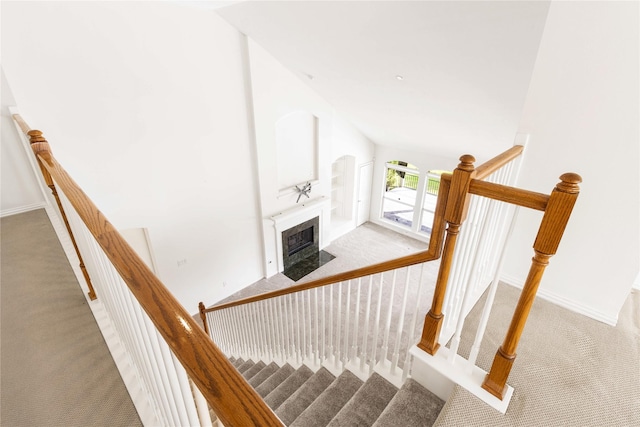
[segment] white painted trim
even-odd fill
[[[595,310],[591,307],[576,302],[565,297],[544,289],[538,289],[537,296],[547,301],[566,309],[612,326],[616,326],[618,319],[617,313],[615,316]],[[522,289],[524,285],[524,280],[507,274],[503,274],[500,280],[506,284],[517,288]]]
[[[635,289],[640,291],[640,271],[637,276],[632,285],[632,289]]]
[[[23,213],[47,207],[47,202],[40,202],[15,208],[7,209],[0,212],[0,217],[4,217]]]
[[[482,388],[482,384],[488,372],[476,366],[470,365],[468,361],[459,355],[455,355],[453,364],[449,360],[449,349],[443,346],[438,351],[433,357],[414,345],[410,350],[411,355],[414,357],[412,371],[412,377],[428,389],[430,389],[430,380],[427,380],[427,385],[423,384],[423,379],[413,375],[413,370],[419,371],[423,368],[431,369],[439,374],[447,380],[451,382],[459,385],[489,405],[503,414],[505,414],[512,396],[514,389],[507,384],[507,390],[502,400],[499,399]],[[440,385],[442,391],[448,390],[447,386]],[[431,391],[437,395],[439,391]]]

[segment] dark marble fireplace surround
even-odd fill
[[[284,270],[288,269],[297,263],[319,252],[319,217],[316,217],[299,224],[282,232],[283,264]],[[305,237],[312,237],[312,242],[305,245],[299,251],[294,248],[300,244]]]
[[[311,219],[282,232],[282,242],[284,275],[295,281],[300,279],[335,258],[331,253],[319,250],[319,243],[320,225],[319,216]]]

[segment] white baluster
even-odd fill
[[[168,386],[172,387],[166,391],[172,396],[176,404],[181,423],[185,426],[191,426],[199,424],[199,418],[194,395],[189,382],[189,378],[184,368],[180,362],[171,351],[166,342],[162,339],[157,331],[154,331],[160,340],[162,340],[162,350],[165,355],[165,362],[170,382]],[[155,330],[155,328],[149,318],[149,323]]]
[[[342,306],[341,308],[342,302],[342,282],[338,282],[338,293],[337,312],[336,331],[336,335],[335,360],[334,358],[336,368],[339,368],[339,362],[341,359],[341,323],[342,319],[341,312]]]
[[[274,337],[276,353],[278,358],[283,359],[283,353],[281,343],[281,338],[280,334],[278,317],[279,313],[275,309],[275,302],[273,298],[267,299],[271,317],[271,322],[274,333]]]
[[[300,320],[301,326],[302,351],[303,357],[303,362],[309,360],[308,347],[308,335],[307,331],[306,318],[305,297],[304,293],[300,292],[296,294],[300,300],[301,314]]]
[[[322,345],[321,350],[321,359],[320,363],[324,363],[327,357],[326,326],[326,307],[327,309],[325,294],[325,288],[327,287],[322,287],[321,290],[322,303],[321,305],[322,309],[321,326],[321,341]]]
[[[295,294],[294,297],[296,304],[296,333],[298,344],[296,350],[297,358],[296,362],[299,364],[302,363],[302,359],[300,359],[304,357],[304,344],[301,346],[302,341],[300,341],[300,306],[298,302],[298,294]]]
[[[298,344],[296,339],[295,330],[295,322],[293,297],[292,294],[287,294],[288,312],[289,325],[291,344],[291,348],[293,353],[292,356],[292,360],[296,360],[297,364],[298,356]]]
[[[504,259],[506,254],[506,250],[507,244],[513,232],[519,211],[519,207],[515,207],[514,213],[512,218],[502,246],[501,254],[498,262],[498,266],[495,272],[494,278],[490,286],[481,317],[476,333],[476,335],[470,351],[469,360],[469,366],[472,367],[476,362],[480,347],[486,328],[495,297]]]
[[[314,321],[314,326],[315,332],[314,337],[315,341],[314,346],[315,344],[314,363],[318,366],[321,362],[320,363],[319,332],[320,334],[319,327],[319,323],[318,288],[314,288],[314,303],[315,307],[314,314],[315,312]]]
[[[291,356],[291,347],[289,334],[288,319],[288,315],[286,307],[286,296],[282,296],[284,297],[278,298],[278,309],[281,314],[283,334],[284,334],[285,357],[284,364]]]
[[[313,346],[313,342],[312,323],[311,292],[312,291],[308,290],[304,292],[307,298],[307,316],[306,321],[308,325],[308,344],[309,360],[311,364],[316,362],[312,362],[314,358]]]
[[[350,323],[351,301],[351,279],[347,283],[347,295],[345,309],[345,330],[343,347],[342,358],[342,365],[344,366],[348,361],[349,338],[350,328]]]
[[[353,341],[352,348],[351,357],[354,361],[357,357],[358,334],[359,330],[360,305],[361,293],[361,278],[358,278],[357,285],[356,302],[354,324]]]
[[[334,347],[334,336],[333,332],[334,316],[334,290],[335,284],[331,285],[330,284],[329,305],[329,358],[335,358]]]
[[[376,312],[376,316],[374,324],[374,339],[372,347],[370,366],[369,371],[369,375],[373,374],[373,370],[376,363],[377,355],[377,347],[379,331],[381,313],[382,299],[382,291],[384,279],[384,273],[380,273],[380,282],[378,292],[378,296]]]
[[[410,356],[409,348],[415,344],[417,336],[415,331],[417,323],[419,309],[422,297],[422,292],[424,279],[425,267],[426,262],[421,265],[421,270],[420,277],[416,294],[415,304],[410,325],[408,332],[408,340],[405,359],[403,368],[402,381],[404,382],[408,376],[411,354]]]
[[[383,343],[379,365],[384,365],[388,359],[388,350],[391,322],[393,306],[393,302],[395,294],[396,281],[397,275],[397,270],[393,270],[392,282],[391,287],[390,295],[388,301],[387,313],[384,328],[384,334]]]
[[[365,368],[365,364],[368,358],[367,347],[367,343],[369,327],[369,322],[371,305],[372,289],[373,279],[373,275],[369,275],[369,283],[367,295],[367,301],[365,309],[364,323],[363,334],[363,340],[361,352],[360,369],[363,373]]]
[[[402,334],[404,327],[404,321],[406,310],[407,301],[409,290],[410,271],[410,267],[406,267],[406,278],[403,293],[403,297],[402,301],[400,314],[397,326],[396,336],[394,349],[390,371],[391,374],[394,374],[398,364],[399,356],[400,345]]]
[[[454,364],[456,354],[457,354],[461,338],[462,329],[463,329],[467,311],[471,309],[470,305],[472,302],[473,294],[473,290],[479,266],[478,263],[480,257],[476,255],[471,261],[472,265],[471,274],[469,277],[460,310],[457,320],[455,333],[451,342],[449,356],[449,362]],[[479,233],[479,240],[482,241],[488,228],[487,222],[484,222]],[[495,206],[497,202],[489,204],[489,216],[492,216]]]
[[[202,427],[211,427],[213,426],[209,409],[208,403],[199,389],[190,379],[189,381],[192,389],[200,423],[198,424]]]
[[[268,311],[266,305],[266,301],[262,301],[258,302],[260,309],[260,314],[262,319],[261,323],[263,327],[265,339],[267,346],[269,357],[272,361],[275,357],[275,353],[273,337],[269,326]]]
[[[251,315],[249,305],[243,305],[242,314],[245,320],[245,324],[247,325],[247,340],[249,345],[251,349],[251,353],[256,361],[259,359],[259,352],[257,342],[257,338],[255,332],[255,324]]]

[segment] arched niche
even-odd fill
[[[318,172],[319,168],[318,161],[318,117],[306,111],[297,111],[281,117],[275,124],[275,130],[277,150],[277,178],[278,188],[280,193],[290,192],[294,186],[304,184],[308,182],[314,183],[318,181]]]

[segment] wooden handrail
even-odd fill
[[[28,133],[31,129],[21,116],[18,114],[14,114],[12,117],[25,135],[28,135]]]
[[[514,159],[521,155],[525,147],[521,145],[516,145],[475,168],[476,174],[474,179],[482,180],[484,179]]]
[[[217,347],[203,330],[141,259],[53,156],[46,140],[38,130],[40,139],[32,144],[32,148],[43,169],[47,171],[63,191],[79,216],[165,340],[222,422],[228,426],[283,426],[278,418]]]
[[[475,179],[470,182],[469,193],[516,205],[541,211],[545,211],[550,196],[545,194],[485,181]]]
[[[201,316],[206,313],[255,302],[303,291],[336,283],[343,281],[355,279],[413,265],[438,259],[442,251],[442,243],[445,230],[444,212],[448,195],[449,186],[451,181],[451,174],[442,174],[441,185],[434,214],[434,221],[428,250],[387,261],[314,280],[278,290],[264,293],[254,296],[216,305],[212,307],[200,310]],[[207,324],[203,317],[203,324]]]

